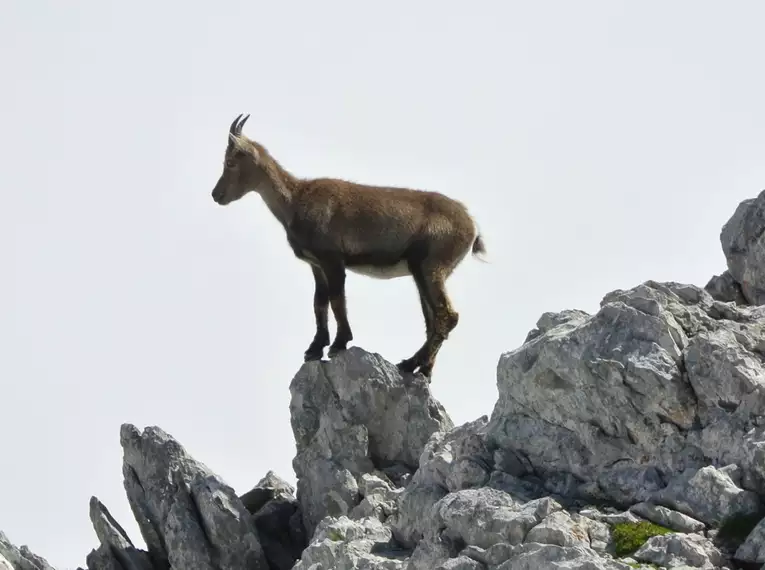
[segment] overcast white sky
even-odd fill
[[[3,3],[0,37],[2,88],[0,92],[0,254],[5,268],[0,285],[1,402],[0,528],[62,569],[84,565],[87,552],[98,544],[88,518],[88,498],[95,493],[142,546],[122,485],[119,424],[160,425],[243,494],[271,468],[294,483],[288,385],[313,334],[311,271],[292,256],[280,227],[256,195],[223,209],[209,195],[220,173],[228,125],[239,112],[252,113],[244,132],[267,146],[292,173],[438,190],[464,201],[481,224],[492,265],[467,259],[448,284],[461,320],[440,354],[431,386],[457,424],[491,412],[496,399],[495,370],[500,353],[518,346],[542,312],[574,308],[595,311],[604,293],[652,278],[703,284],[726,267],[717,236],[738,203],[765,188],[765,79],[762,73],[764,4],[753,1],[518,1],[462,3],[441,0],[393,1],[375,4],[333,0],[290,2],[134,2],[17,0]],[[354,343],[396,362],[420,346],[425,331],[414,284],[409,280],[381,282],[350,274],[346,287]]]

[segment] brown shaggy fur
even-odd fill
[[[468,252],[478,255],[486,252],[483,241],[473,220],[464,205],[439,193],[404,188],[371,186],[333,178],[301,179],[292,175],[279,164],[261,144],[241,134],[241,130],[249,115],[242,119],[240,114],[230,126],[223,172],[211,194],[215,202],[223,206],[239,199],[251,191],[258,193],[284,228],[294,255],[311,266],[315,282],[314,305],[316,333],[304,356],[306,361],[322,358],[324,347],[329,346],[328,305],[332,310],[337,326],[336,335],[328,351],[329,358],[346,348],[353,337],[347,316],[345,294],[346,270],[382,279],[411,275],[417,285],[426,326],[426,341],[412,356],[398,363],[401,370],[430,376],[440,347],[458,323],[458,315],[445,292],[445,282]]]

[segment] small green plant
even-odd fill
[[[614,543],[616,557],[628,556],[637,550],[651,537],[670,533],[674,531],[662,526],[646,521],[632,522],[618,523],[613,525],[612,536]]]

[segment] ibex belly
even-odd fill
[[[347,270],[358,274],[378,279],[389,279],[407,276],[411,275],[406,261],[401,261],[392,265],[363,265],[347,266]]]

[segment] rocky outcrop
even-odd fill
[[[724,300],[736,300],[739,289],[742,298],[749,304],[758,305],[765,305],[765,189],[757,197],[742,201],[735,210],[734,214],[722,228],[720,239],[729,270],[721,276],[711,280],[708,286],[712,291],[720,292]]]
[[[30,551],[28,547],[24,545],[17,547],[12,543],[4,533],[0,530],[0,570],[54,570],[52,566],[42,557]]]
[[[375,473],[392,482],[400,483],[408,479],[416,467],[420,453],[431,435],[454,427],[442,405],[431,396],[427,380],[419,375],[401,375],[396,366],[375,354],[353,347],[328,362],[311,362],[304,364],[291,383],[291,420],[297,451],[293,464],[298,480],[298,495],[306,528],[310,535],[323,517],[348,515],[361,500],[358,480],[361,475]]]
[[[137,548],[100,500],[91,498],[90,517],[100,545],[86,557],[88,570],[236,570],[515,570],[532,569],[627,570],[631,568],[758,568],[765,563],[765,248],[765,192],[739,206],[720,234],[729,269],[702,288],[687,284],[650,281],[605,295],[594,315],[577,309],[543,314],[520,347],[501,355],[497,367],[498,398],[491,413],[456,427],[420,375],[403,374],[383,357],[354,346],[329,361],[304,362],[290,384],[291,425],[296,444],[296,489],[270,471],[241,496],[159,427],[121,426],[124,487],[147,549]],[[50,566],[24,548],[17,549],[0,533],[0,570],[47,570]],[[631,530],[654,533],[624,543]]]

